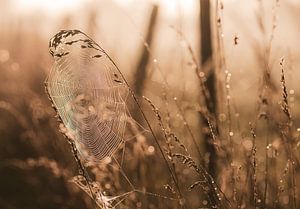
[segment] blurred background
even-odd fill
[[[45,0],[0,0],[0,208],[91,208],[91,199],[79,188],[69,180],[79,172],[67,141],[59,132],[55,114],[44,90],[44,82],[54,62],[48,51],[48,42],[60,29],[79,29],[89,35],[109,54],[119,67],[138,96],[145,95],[160,109],[162,115],[189,150],[191,155],[197,159],[198,155],[191,138],[191,133],[204,154],[206,165],[220,183],[222,189],[227,190],[229,174],[217,163],[212,165],[213,159],[222,159],[223,155],[216,154],[212,145],[206,141],[208,131],[201,113],[204,98],[199,85],[199,79],[195,72],[195,64],[200,65],[198,71],[207,74],[208,90],[211,94],[212,108],[207,107],[215,118],[215,126],[219,127],[217,143],[228,146],[222,139],[232,138],[235,149],[231,166],[246,173],[244,160],[249,154],[253,146],[249,123],[261,118],[264,113],[268,119],[257,122],[257,170],[261,175],[257,180],[262,192],[270,180],[281,182],[287,174],[281,172],[288,166],[288,160],[294,161],[293,177],[296,181],[294,186],[287,180],[285,190],[280,197],[268,191],[261,194],[264,204],[270,207],[277,200],[282,202],[273,208],[295,208],[293,197],[293,189],[300,180],[299,172],[299,138],[300,124],[299,93],[300,87],[297,83],[300,75],[298,70],[300,66],[300,2],[296,0],[245,1],[235,0],[211,1],[189,0]],[[287,120],[280,114],[282,110],[282,67],[284,71],[288,97],[287,101],[292,120],[288,122],[291,127],[291,146],[296,156],[288,157],[285,153],[281,135],[274,131]],[[143,199],[143,206],[136,204],[127,208],[177,208],[177,206],[162,207],[154,201],[150,203]],[[266,183],[264,173],[266,162],[270,162],[272,176]],[[207,204],[191,196],[190,208],[196,208]],[[146,139],[146,152],[153,152],[153,141]],[[152,112],[146,102],[142,103],[148,115]],[[140,162],[132,163],[131,172],[135,172]],[[133,111],[132,116],[141,123],[145,123]],[[271,154],[264,150],[268,145],[274,147]],[[207,27],[203,21],[207,16],[211,26]],[[156,117],[150,116],[151,123],[157,124]],[[201,11],[201,3],[202,9],[208,5],[210,12]],[[275,124],[270,124],[272,119],[279,121]],[[279,162],[272,165],[273,157]],[[300,204],[299,191],[296,203]],[[157,171],[162,166],[158,160]],[[135,110],[132,103],[129,109]],[[275,158],[273,152],[279,153]]]

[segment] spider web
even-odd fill
[[[117,82],[113,82],[115,73],[112,73],[105,58],[99,57],[93,57],[93,49],[81,49],[79,53],[78,46],[74,46],[72,50],[68,56],[64,56],[57,59],[52,69],[46,82],[48,91],[51,98],[58,113],[69,133],[74,140],[84,158],[88,160],[100,161],[113,154],[123,141],[123,136],[125,129],[127,115],[125,102],[128,96],[128,91],[124,84]]]
[[[108,198],[98,191],[94,193],[102,200],[109,200],[110,207],[114,207],[118,205],[129,195],[133,193],[137,193],[163,199],[168,199],[172,201],[179,201],[175,198],[169,197],[164,195],[148,192],[144,189],[138,189],[131,181],[123,168],[123,158],[125,158],[125,129],[127,124],[133,121],[127,108],[126,102],[129,95],[129,89],[119,73],[104,51],[94,42],[84,34],[76,30],[71,31],[61,31],[50,40],[50,52],[55,60],[54,64],[45,83],[48,94],[65,128],[64,132],[68,138],[73,140],[82,159],[93,164],[103,164],[106,158],[112,159],[113,163],[107,163],[110,167],[118,170],[127,183],[130,190],[122,194],[114,194],[114,198]],[[94,191],[89,186],[85,185],[80,181],[75,182],[91,196]],[[123,144],[123,154],[115,156]],[[142,127],[142,126],[135,121],[135,125]],[[121,164],[119,159],[118,156],[121,156]]]

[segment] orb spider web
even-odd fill
[[[97,199],[103,201],[101,207],[114,207],[120,204],[126,196],[134,193],[138,193],[155,197],[177,201],[178,199],[137,189],[129,179],[122,167],[123,159],[125,156],[125,142],[134,136],[125,139],[125,130],[128,123],[134,124],[142,128],[142,132],[148,131],[132,119],[128,110],[126,103],[131,91],[109,57],[101,47],[83,33],[77,30],[62,30],[50,40],[49,47],[51,55],[54,57],[55,62],[45,83],[47,92],[64,126],[63,131],[68,138],[74,143],[81,159],[94,164],[100,164],[108,158],[112,159],[116,164],[110,166],[118,169],[128,183],[131,190],[122,194],[116,195],[112,198],[108,198],[99,191],[95,191],[93,186],[96,182],[90,185],[91,180],[88,178],[85,185],[82,181],[76,181],[77,184],[98,203]],[[121,162],[114,156],[116,152],[124,144]],[[116,203],[111,205],[112,201]]]

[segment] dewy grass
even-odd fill
[[[228,125],[226,133],[227,143],[219,142],[217,138],[222,138],[222,135],[216,135],[215,126],[219,126],[216,116],[207,111],[210,102],[210,97],[207,93],[205,81],[205,73],[201,71],[198,65],[193,51],[190,45],[185,40],[188,51],[192,58],[197,75],[199,79],[204,98],[204,106],[207,109],[202,112],[208,122],[213,142],[217,147],[218,155],[225,158],[227,162],[224,166],[230,169],[230,179],[226,180],[231,183],[226,191],[222,191],[222,187],[219,187],[217,181],[213,179],[203,164],[199,165],[191,158],[185,145],[172,131],[167,129],[164,123],[160,112],[151,100],[144,96],[144,98],[150,105],[158,121],[163,136],[164,134],[165,143],[161,143],[143,109],[135,94],[130,87],[124,76],[114,62],[101,47],[93,42],[90,47],[98,47],[107,57],[113,65],[121,77],[120,83],[124,82],[137,106],[149,129],[164,160],[174,184],[175,190],[168,184],[169,190],[176,193],[180,207],[185,208],[188,204],[185,199],[186,194],[183,193],[184,189],[180,188],[184,185],[180,180],[180,176],[184,175],[177,171],[180,167],[177,163],[181,163],[199,174],[201,180],[196,180],[188,186],[188,191],[193,191],[198,187],[202,188],[202,192],[207,195],[207,204],[214,208],[224,208],[241,207],[246,204],[253,205],[254,208],[261,207],[263,203],[265,208],[270,203],[268,197],[269,174],[268,157],[268,148],[265,152],[266,168],[264,183],[264,192],[261,191],[259,176],[259,165],[256,128],[257,130],[258,122],[264,113],[260,112],[258,117],[254,124],[250,126],[250,132],[252,139],[252,145],[250,155],[245,165],[249,164],[251,168],[246,173],[245,183],[249,186],[249,191],[238,187],[241,174],[242,166],[240,166],[238,176],[235,176],[236,172],[233,164],[236,158],[234,155],[236,147],[234,140],[231,112],[231,97],[230,90],[231,86],[230,81],[231,73],[225,70],[225,93]],[[291,125],[292,119],[288,103],[288,96],[283,67],[283,59],[280,63],[281,68],[282,98],[281,106]],[[295,168],[291,166],[291,183],[292,190],[290,194],[293,201],[292,206],[296,209],[296,195]],[[227,69],[224,50],[222,42],[219,47],[221,55],[220,56],[220,67]],[[170,140],[174,139],[178,146],[185,154],[179,153],[174,150],[174,145]],[[248,203],[246,202],[245,193],[252,191]],[[262,104],[266,105],[271,101],[272,97],[268,97]],[[268,62],[271,47],[268,46],[266,62]],[[286,134],[280,131],[283,140],[287,143]],[[75,154],[77,162],[81,162],[78,154]],[[59,57],[68,56],[68,53],[61,53]],[[179,102],[174,100],[180,111]],[[285,145],[288,150],[292,152],[289,145]],[[86,172],[84,167],[80,166],[84,174]],[[133,191],[140,191],[132,185]],[[264,85],[270,85],[270,81],[266,81]],[[86,181],[89,186],[89,177],[86,177]],[[270,116],[267,112],[266,117],[269,121]],[[265,70],[270,74],[269,67]],[[178,32],[179,36],[183,37],[182,33]],[[73,149],[76,149],[76,144],[73,144]],[[288,160],[295,158],[291,155]],[[263,79],[270,79],[269,75]],[[273,27],[272,33],[274,33],[275,27]],[[250,178],[250,184],[246,183]],[[180,115],[185,115],[181,111]],[[221,30],[221,34],[223,34],[222,28]],[[219,40],[223,42],[221,37]],[[264,96],[269,96],[265,93]],[[269,127],[272,124],[268,123]],[[266,145],[269,146],[269,141]],[[192,138],[195,139],[191,133]],[[222,13],[224,8],[222,7]]]

